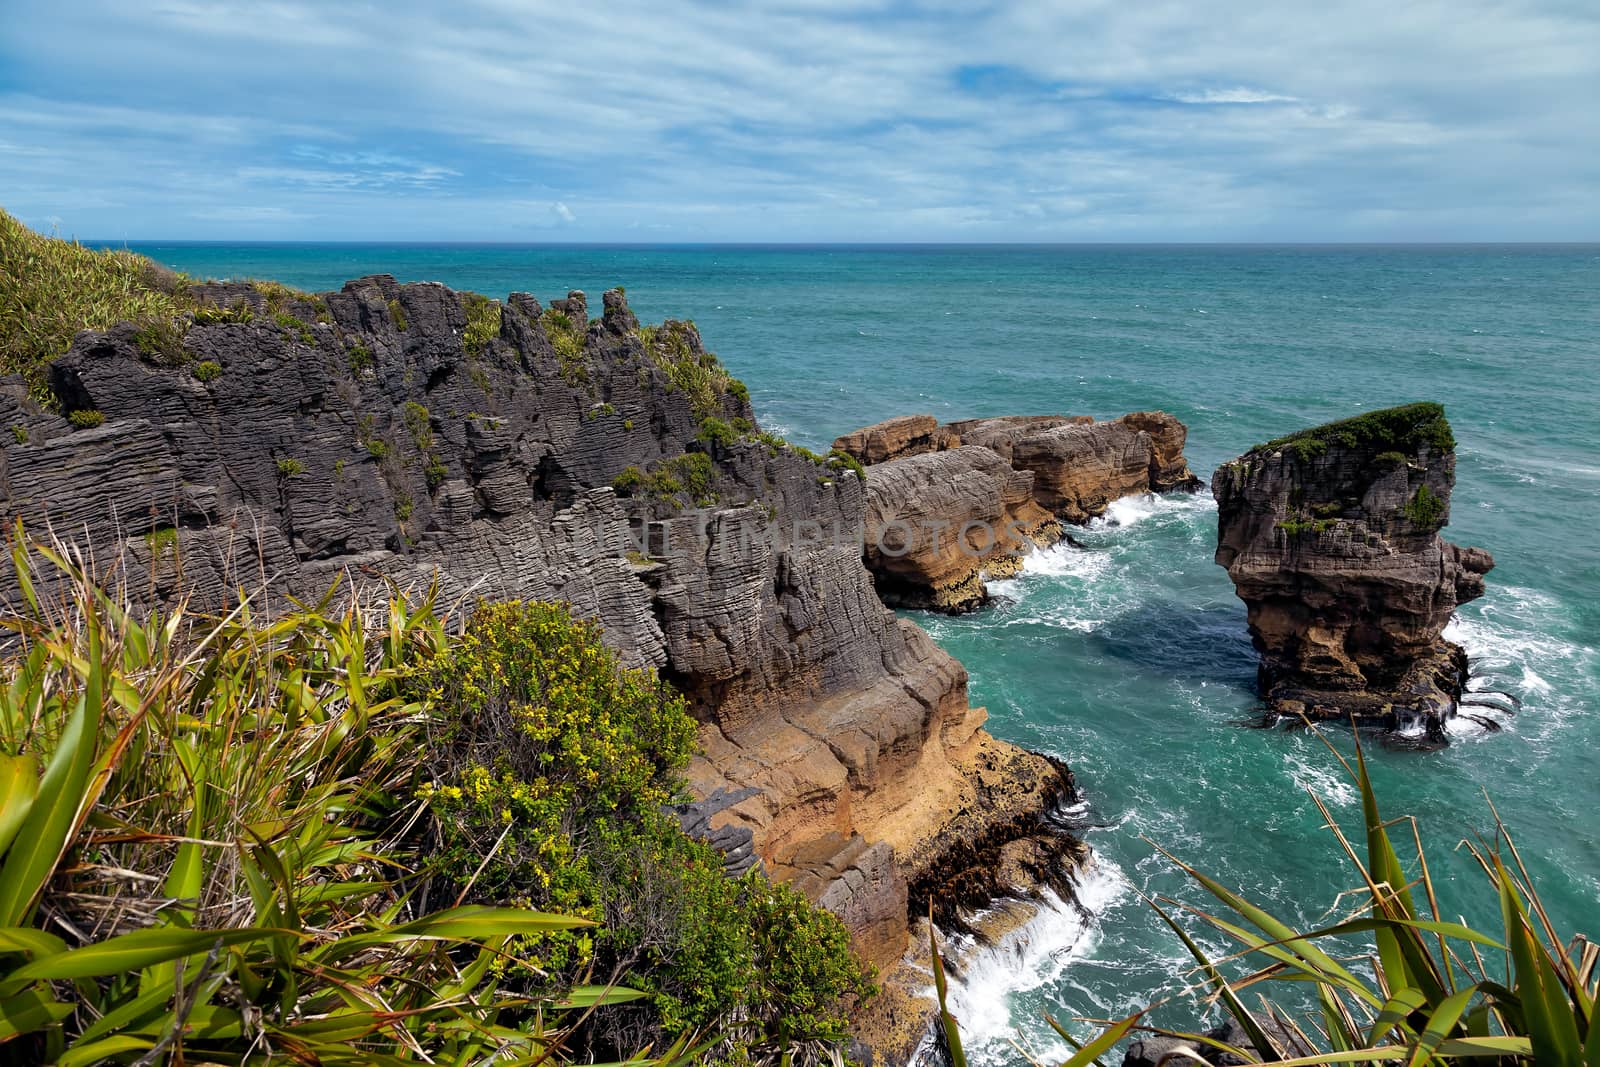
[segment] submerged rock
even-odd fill
[[[1216,470],[1211,487],[1219,506],[1216,562],[1226,568],[1247,608],[1251,637],[1261,657],[1259,686],[1271,709],[1281,714],[1356,719],[1395,730],[1443,738],[1443,721],[1455,712],[1468,676],[1465,652],[1441,636],[1456,607],[1480,596],[1493,561],[1487,551],[1446,543],[1438,533],[1448,523],[1455,476],[1454,438],[1439,404],[1415,404],[1371,413],[1269,442]]]

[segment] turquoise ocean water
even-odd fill
[[[1274,247],[583,247],[137,244],[134,248],[196,275],[270,278],[318,290],[373,271],[496,295],[524,288],[543,298],[623,284],[640,318],[688,317],[750,391],[764,425],[815,448],[843,431],[901,413],[930,412],[943,419],[1015,413],[1115,414],[1162,407],[1190,426],[1188,456],[1201,477],[1258,441],[1365,409],[1427,398],[1445,403],[1460,445],[1451,539],[1490,548],[1497,560],[1485,598],[1464,608],[1450,632],[1472,654],[1476,687],[1510,691],[1524,706],[1499,734],[1465,731],[1443,752],[1373,751],[1375,777],[1389,813],[1420,817],[1446,911],[1494,925],[1498,913],[1456,842],[1491,825],[1485,792],[1511,827],[1563,932],[1600,928],[1600,246]],[[1203,902],[1155,849],[1157,843],[1297,923],[1338,914],[1338,891],[1351,887],[1305,790],[1318,790],[1343,822],[1357,813],[1332,755],[1311,737],[1235,726],[1254,706],[1254,662],[1239,601],[1213,561],[1215,508],[1206,496],[1124,501],[1079,538],[1089,547],[1038,554],[1020,577],[1000,584],[1004,604],[969,618],[915,617],[971,671],[973,702],[987,705],[994,734],[1068,759],[1084,789],[1095,859],[1077,902],[1052,910],[1019,941],[975,951],[955,1006],[982,1063],[1022,1062],[1008,1037],[1044,1056],[1061,1051],[1039,1016],[1118,1015],[1162,997],[1177,997],[1157,1018],[1190,1022],[1198,1009],[1182,996],[1183,951],[1133,890]]]

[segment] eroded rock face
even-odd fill
[[[485,332],[482,305],[437,283],[401,284],[382,274],[349,283],[341,291],[272,306],[249,285],[209,285],[204,292],[220,306],[250,305],[253,319],[189,325],[180,351],[146,356],[131,324],[80,336],[51,372],[65,411],[100,411],[104,424],[85,430],[28,402],[20,379],[0,380],[0,413],[13,431],[0,437],[0,518],[86,545],[146,605],[189,596],[197,611],[226,607],[240,588],[316,599],[340,576],[354,588],[379,588],[386,577],[420,589],[437,578],[444,596],[567,600],[577,616],[596,618],[626,663],[657,667],[690,696],[705,752],[690,769],[696,796],[684,822],[723,848],[735,870],[760,861],[774,876],[792,878],[846,919],[867,957],[887,965],[905,948],[907,887],[940,864],[955,843],[1049,806],[1064,788],[1052,764],[984,734],[960,665],[879,601],[858,548],[797,535],[803,521],[861,528],[868,504],[861,480],[745,436],[721,445],[698,441],[705,417],[755,426],[742,389],[698,395],[670,386],[665,361],[679,356],[702,366],[704,351],[693,325],[674,322],[642,334],[620,290],[605,293],[602,318],[590,323],[586,296],[575,291],[543,308],[530,294],[512,294]],[[15,574],[0,573],[0,596],[19,597]]]
[[[1063,522],[1081,524],[1104,512],[1112,501],[1128,495],[1200,488],[1183,455],[1187,429],[1175,417],[1160,411],[1134,413],[1104,424],[1084,416],[1011,416],[963,420],[939,426],[931,415],[905,416],[842,436],[834,445],[869,464],[865,557],[883,599],[895,605],[959,613],[979,607],[988,599],[984,579],[1017,573],[1028,550],[1060,540]]]
[[[1421,728],[1442,739],[1442,722],[1454,712],[1467,678],[1465,652],[1440,636],[1456,607],[1483,594],[1485,573],[1494,565],[1487,551],[1446,543],[1438,534],[1447,523],[1455,473],[1454,441],[1439,405],[1419,404],[1372,413],[1262,445],[1216,470],[1211,487],[1219,505],[1217,562],[1226,568],[1247,608],[1251,635],[1261,657],[1260,684],[1263,696],[1278,713],[1344,718],[1349,715],[1393,729]]]
[[[1128,495],[1173,489],[1195,490],[1202,483],[1189,472],[1183,451],[1187,431],[1175,417],[1163,412],[1141,412],[1103,423],[1063,425],[1023,436],[1012,444],[1011,464],[1035,474],[1034,494],[1039,503],[1070,523],[1082,523],[1105,512],[1111,502]]]
[[[1060,540],[1061,525],[1032,498],[1032,473],[1017,471],[987,447],[965,446],[901,458],[873,466],[867,484],[866,562],[877,577],[878,595],[890,605],[958,612],[981,606],[987,598],[983,578],[1015,573],[1026,550]]]
[[[835,439],[832,448],[848,454],[867,465],[885,462],[892,459],[941,450],[959,445],[961,440],[947,428],[940,426],[932,415],[912,415],[893,418],[852,432]]]

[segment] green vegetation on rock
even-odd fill
[[[104,423],[105,417],[103,413],[94,409],[81,409],[71,412],[68,416],[68,421],[75,427],[82,429],[97,427]]]
[[[425,761],[436,772],[417,791],[437,817],[440,869],[478,901],[562,912],[598,921],[594,928],[539,931],[513,940],[495,969],[504,982],[535,994],[559,992],[589,970],[608,975],[623,961],[633,961],[634,985],[650,993],[647,1029],[670,1038],[713,1026],[729,1016],[747,1016],[753,1025],[723,1050],[730,1060],[776,1044],[844,1039],[843,1006],[867,991],[866,975],[850,955],[843,926],[793,891],[755,875],[731,881],[715,851],[686,837],[666,806],[686,799],[680,773],[694,751],[695,730],[681,697],[650,672],[623,669],[592,624],[574,622],[563,608],[513,603],[481,606],[464,632],[417,674],[418,699],[454,710],[450,723],[435,734]],[[641,1025],[636,1007],[626,1019],[601,1015],[596,1025],[620,1030]]]
[[[435,779],[436,744],[460,719],[458,708],[429,696],[430,682],[491,675],[496,665],[455,652],[457,627],[427,601],[357,602],[348,609],[275,611],[269,620],[234,614],[219,622],[178,614],[139,618],[68,565],[61,546],[13,552],[27,600],[5,623],[15,640],[0,660],[0,1038],[5,1062],[98,1064],[286,1062],[336,1064],[569,1062],[582,1038],[572,1032],[586,1006],[640,1001],[627,972],[610,990],[572,976],[536,993],[495,966],[515,943],[547,937],[596,935],[582,918],[457,900],[460,884],[441,856],[416,784]],[[589,658],[572,674],[574,736],[585,737],[584,720],[608,721],[614,664]],[[816,958],[821,940],[779,934],[774,959]],[[659,1042],[641,1064],[705,1062],[697,1049]],[[736,996],[710,1018],[708,1043],[734,1031]],[[728,935],[739,945],[762,945],[756,915]],[[146,538],[155,553],[175,536],[169,527]],[[64,575],[59,601],[33,593]],[[829,954],[813,968],[824,979],[838,962]],[[647,984],[655,981],[642,957],[633,971]]]
[[[650,358],[665,375],[671,389],[687,394],[693,412],[698,419],[720,417],[724,412],[721,398],[730,394],[748,402],[748,390],[729,374],[715,354],[700,349],[698,336],[692,323],[670,320],[657,327],[641,327],[634,334]]]
[[[463,337],[464,349],[469,356],[474,357],[481,355],[487,350],[490,343],[500,335],[503,310],[501,304],[477,293],[466,292],[461,294],[461,301],[467,316],[467,323]]]
[[[1409,521],[1420,527],[1434,527],[1445,511],[1445,502],[1426,485],[1422,483],[1401,511]]]
[[[222,366],[214,360],[204,360],[194,366],[192,373],[195,378],[202,382],[211,382],[222,375]]]
[[[613,487],[619,494],[665,501],[685,494],[695,506],[708,506],[716,501],[713,485],[714,467],[710,456],[703,452],[689,452],[682,455],[653,463],[648,470],[635,465],[628,466],[613,481]]]
[[[1396,453],[1403,458],[1416,454],[1425,444],[1435,455],[1453,450],[1455,441],[1441,404],[1429,402],[1421,402],[1371,412],[1309,429],[1255,446],[1246,455],[1281,450],[1290,451],[1304,462],[1325,453],[1331,445],[1374,452],[1387,461]]]
[[[147,258],[127,251],[100,252],[72,242],[39,235],[0,209],[0,373],[22,374],[34,399],[53,407],[55,400],[46,383],[45,366],[68,350],[74,335],[84,328],[103,330],[122,320],[138,323],[169,322],[194,305],[187,292],[187,278],[162,268]]]
[[[680,772],[694,749],[695,729],[680,697],[651,672],[622,669],[594,627],[549,604],[481,605],[464,628],[434,610],[432,597],[273,613],[271,620],[137,617],[70,567],[59,547],[13,552],[29,602],[5,622],[18,641],[0,660],[0,923],[0,1010],[7,1056],[19,1062],[239,1062],[277,1058],[320,1063],[568,1063],[582,1048],[638,1063],[754,1063],[843,1049],[846,1010],[871,989],[839,920],[758,874],[729,879],[716,852],[687,838],[666,806],[684,798]],[[31,592],[59,574],[67,579],[60,604]],[[177,541],[170,526],[145,537],[157,556]]]

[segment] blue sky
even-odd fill
[[[1000,2],[583,3],[319,4],[293,2],[0,0],[0,205],[39,229],[109,239],[628,241],[949,241],[1600,240],[1600,4],[1590,0],[1475,0]]]

